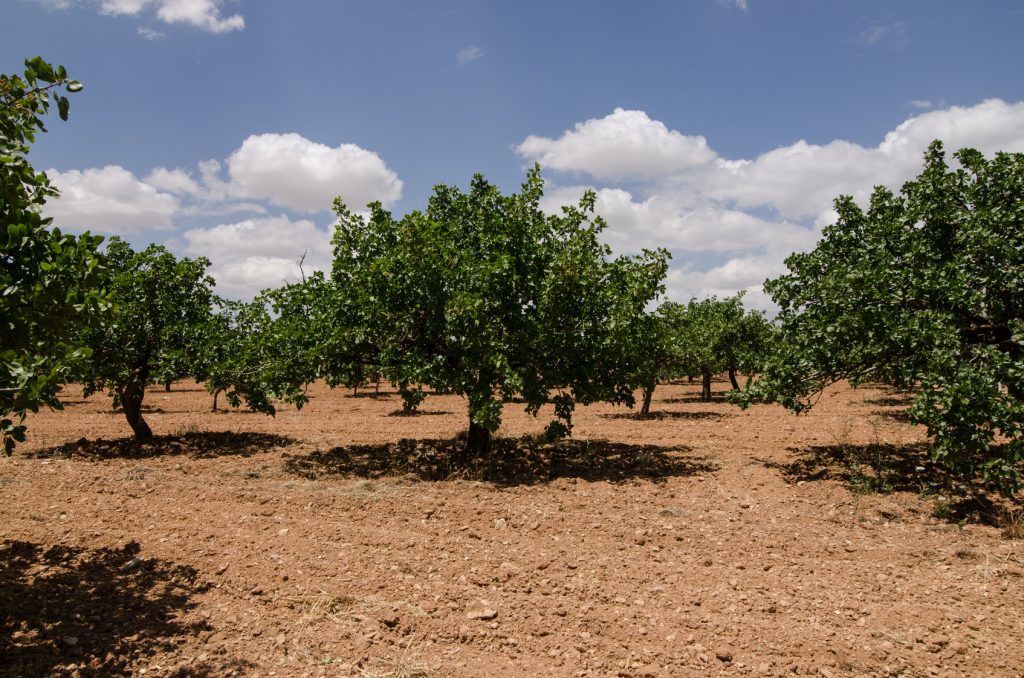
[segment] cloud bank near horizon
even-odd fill
[[[603,235],[618,253],[665,246],[675,257],[668,279],[669,296],[678,300],[746,291],[749,306],[771,308],[761,288],[765,278],[784,272],[784,259],[792,252],[813,248],[823,226],[833,222],[832,200],[845,193],[864,205],[876,184],[897,189],[919,173],[925,148],[934,139],[942,139],[948,151],[970,146],[990,155],[998,151],[1024,152],[1024,103],[990,99],[976,105],[927,110],[907,119],[871,147],[839,139],[820,145],[800,140],[750,158],[723,158],[703,136],[674,130],[642,111],[618,108],[603,117],[575,123],[556,136],[528,135],[514,150],[523,161],[543,163],[549,183],[543,206],[550,211],[577,200],[585,189],[597,192],[597,211],[610,225]],[[402,198],[403,182],[378,154],[351,143],[329,146],[292,133],[249,135],[226,159],[199,161],[193,169],[156,167],[141,177],[120,166],[48,171],[62,195],[48,203],[44,212],[63,228],[136,236],[166,242],[183,255],[210,257],[221,293],[240,298],[299,277],[298,262],[305,252],[306,271],[329,269],[332,197],[341,194],[352,208],[377,200],[390,208]],[[183,229],[198,220],[216,225]]]

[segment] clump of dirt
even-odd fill
[[[510,402],[490,459],[461,465],[458,435],[466,424],[465,402],[454,396],[430,397],[421,415],[394,417],[402,401],[392,389],[357,396],[316,385],[304,409],[283,408],[275,419],[243,412],[210,413],[210,396],[195,384],[179,384],[169,393],[153,391],[146,416],[158,439],[138,445],[107,399],[70,389],[66,411],[41,413],[29,420],[30,442],[0,466],[0,662],[6,675],[311,675],[408,676],[809,674],[818,675],[1024,675],[1021,522],[1018,507],[964,497],[928,461],[924,434],[900,416],[906,398],[881,389],[831,388],[812,412],[796,417],[769,405],[741,411],[721,400],[699,402],[697,384],[658,387],[651,418],[606,405],[579,408],[573,440],[552,444],[540,438],[550,411],[535,419]]]

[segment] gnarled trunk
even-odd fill
[[[650,407],[654,390],[656,385],[654,381],[650,381],[647,385],[643,387],[643,401],[640,413],[642,417],[650,414]]]
[[[218,389],[213,392],[212,412],[218,412],[218,395],[225,389]]]
[[[733,390],[739,390],[740,388],[739,384],[736,377],[736,372],[735,368],[730,366],[728,369],[728,376],[732,386]]]
[[[712,376],[710,370],[702,370],[702,389],[701,400],[707,402],[711,401],[712,397],[711,384]]]
[[[139,383],[133,382],[126,385],[120,395],[121,404],[128,422],[134,433],[137,440],[149,440],[153,438],[153,432],[142,416],[142,404],[145,392],[145,381]]]

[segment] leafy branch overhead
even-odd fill
[[[0,436],[7,454],[25,438],[24,417],[44,406],[61,408],[58,392],[62,384],[73,378],[90,351],[74,339],[80,327],[93,325],[101,318],[108,305],[101,283],[103,260],[97,249],[103,238],[86,233],[76,237],[49,227],[51,220],[40,215],[43,204],[58,193],[44,173],[35,171],[27,157],[37,132],[45,132],[44,117],[55,102],[61,119],[68,119],[69,101],[62,93],[82,90],[81,84],[69,78],[63,66],[54,67],[37,56],[26,61],[24,75],[0,75]]]

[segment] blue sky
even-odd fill
[[[5,0],[0,17],[10,27],[0,48],[0,68],[11,73],[31,54],[65,65],[86,89],[73,97],[70,123],[55,120],[30,155],[36,167],[48,170],[64,194],[47,209],[62,228],[121,234],[137,244],[158,241],[187,256],[208,255],[222,292],[239,297],[298,275],[295,263],[305,250],[310,266],[329,266],[330,196],[341,195],[354,207],[379,198],[399,214],[422,206],[436,182],[464,184],[477,171],[513,191],[528,164],[540,160],[549,183],[549,207],[575,199],[586,186],[599,190],[599,209],[610,223],[606,239],[620,251],[664,243],[674,254],[669,291],[677,299],[748,289],[753,305],[767,305],[758,288],[790,251],[811,247],[839,192],[865,199],[874,183],[895,186],[916,174],[927,141],[941,136],[951,148],[970,145],[986,151],[1024,151],[1023,7],[1019,2],[690,0],[686,2],[443,2],[215,0]]]

